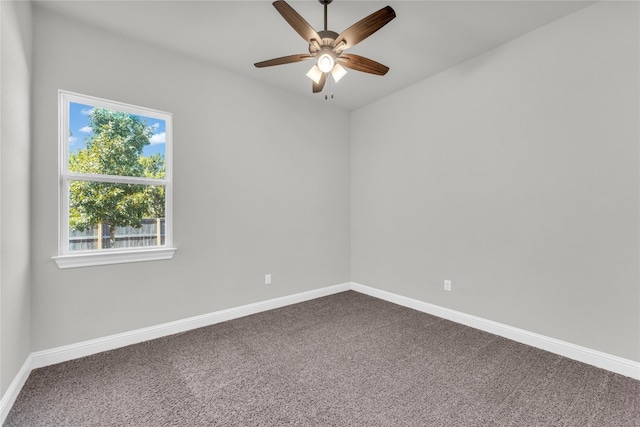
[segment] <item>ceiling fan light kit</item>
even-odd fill
[[[283,0],[277,0],[272,4],[276,9],[298,34],[309,43],[309,54],[292,55],[259,62],[253,65],[259,68],[298,62],[314,58],[316,62],[306,75],[313,81],[313,93],[321,92],[324,87],[329,72],[336,83],[348,73],[345,67],[354,70],[376,75],[384,75],[389,71],[388,67],[370,59],[354,54],[344,54],[343,51],[354,46],[374,33],[396,17],[395,12],[389,5],[383,8],[352,25],[340,34],[327,29],[327,6],[334,0],[318,0],[324,7],[324,30],[317,32],[290,6]]]

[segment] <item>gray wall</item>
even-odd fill
[[[640,360],[639,229],[639,63],[638,4],[634,2],[601,2],[539,29],[352,114],[352,280],[358,282],[636,361]],[[452,279],[453,291],[443,291],[443,279]]]
[[[34,7],[34,81],[33,220],[33,351],[55,347],[349,281],[349,115],[343,111],[282,92],[283,91],[170,52],[139,43]],[[178,250],[173,260],[60,270],[51,258],[57,253],[57,89],[62,89],[172,112],[174,129],[174,242]],[[314,116],[332,124],[322,135],[314,127]],[[273,284],[264,286],[264,274],[272,273]]]
[[[2,57],[0,63],[0,157],[0,341],[0,397],[5,393],[31,351],[30,320],[31,316],[30,295],[30,268],[29,263],[30,245],[30,84],[32,27],[30,3],[1,1],[0,6],[0,33]]]

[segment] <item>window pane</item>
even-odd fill
[[[70,181],[69,190],[69,251],[96,250],[115,248],[161,246],[165,244],[165,187],[160,185],[140,185],[77,181]]]
[[[110,109],[95,107],[85,104],[69,102],[69,162],[68,167],[71,172],[106,175],[141,177],[165,179],[166,130],[166,121],[161,119],[132,114]]]

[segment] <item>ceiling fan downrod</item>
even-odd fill
[[[324,31],[327,31],[328,29],[328,4],[329,4],[334,0],[318,0],[320,4],[322,4],[324,7]]]

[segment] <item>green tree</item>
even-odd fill
[[[164,157],[160,155],[148,157],[142,156],[143,148],[148,145],[152,132],[143,120],[133,115],[106,109],[94,108],[89,117],[89,125],[92,129],[92,135],[86,140],[86,147],[70,155],[69,170],[73,172],[106,175],[164,178]],[[82,231],[105,223],[109,230],[108,248],[115,244],[115,228],[119,226],[131,226],[139,228],[143,217],[158,213],[164,214],[164,187],[89,181],[71,181],[70,186],[70,213],[69,224],[71,228]],[[162,195],[158,189],[162,187]]]
[[[148,216],[154,218],[165,218],[165,186],[149,186],[147,189],[147,193],[149,200],[149,209]],[[148,157],[140,157],[139,160],[143,168],[145,177],[150,178],[161,179],[165,177],[165,172],[166,168],[165,163],[165,157],[159,153]]]

